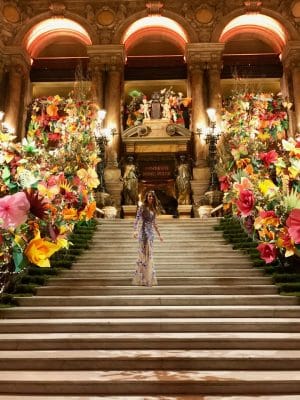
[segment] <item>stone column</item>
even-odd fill
[[[221,97],[220,70],[220,63],[222,52],[224,48],[224,44],[220,43],[192,43],[187,45],[186,52],[186,58],[189,70],[189,82],[191,87],[192,107],[192,128],[194,135],[194,142],[195,166],[193,169],[193,180],[191,181],[193,197],[193,203],[198,205],[202,197],[207,190],[209,185],[210,172],[207,161],[207,147],[203,138],[198,136],[197,130],[200,128],[203,133],[208,125],[208,121],[207,117],[206,108],[213,107],[220,111]],[[207,72],[208,80],[204,79],[206,70]],[[195,214],[197,217],[197,212],[195,208]]]
[[[104,128],[112,129],[113,135],[110,141],[106,147],[106,166],[104,175],[107,191],[111,196],[118,211],[120,211],[121,201],[121,194],[123,185],[121,181],[121,171],[118,167],[118,161],[120,156],[121,140],[121,104],[125,58],[125,51],[123,45],[116,45],[105,44],[101,45],[88,46],[87,51],[91,61],[91,67],[94,72],[94,81],[96,84],[96,91],[100,107],[105,109],[107,113],[104,123]]]
[[[9,74],[5,104],[5,121],[9,126],[15,130],[18,141],[23,137],[24,137],[26,108],[28,100],[28,91],[30,80],[29,74],[30,68],[30,61],[28,56],[22,49],[11,46],[6,48],[6,55],[9,62]]]
[[[285,71],[285,76],[291,75],[291,88],[290,85],[286,85],[288,92],[288,96],[290,100],[294,106],[294,112],[289,112],[290,116],[294,121],[294,132],[292,132],[292,135],[296,133],[296,132],[300,133],[300,41],[289,41],[282,55],[282,60]]]
[[[212,62],[208,64],[208,76],[209,92],[208,90],[209,95],[208,106],[216,109],[217,126],[220,125],[221,117],[222,98],[221,81],[221,76],[220,78],[221,70],[221,61],[219,62]]]
[[[104,109],[104,89],[105,71],[105,67],[101,62],[101,58],[96,56],[95,56],[90,59],[90,68],[89,68],[91,76],[92,86],[92,92],[93,100],[98,104],[100,109]]]
[[[189,76],[191,88],[192,106],[192,131],[194,134],[193,140],[194,150],[194,155],[196,166],[201,165],[201,161],[205,159],[204,148],[201,142],[198,134],[198,130],[200,129],[204,130],[206,125],[206,105],[204,97],[204,70],[205,64],[201,63],[194,63],[189,64]]]
[[[107,126],[113,128],[115,133],[113,136],[111,143],[111,148],[108,156],[108,165],[111,167],[116,167],[118,164],[118,156],[120,155],[121,133],[121,92],[123,77],[123,68],[120,67],[122,66],[110,65],[107,78],[107,84],[105,96],[105,101],[107,113],[106,122]]]
[[[5,88],[4,79],[5,69],[5,65],[2,54],[0,52],[0,111],[4,111],[5,99]]]

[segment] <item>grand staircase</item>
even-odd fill
[[[296,298],[279,296],[270,279],[251,266],[247,257],[225,244],[221,233],[212,229],[217,219],[159,220],[160,229],[165,239],[163,243],[155,242],[155,256],[159,287],[131,287],[131,281],[137,254],[137,244],[132,238],[132,220],[102,220],[94,237],[92,249],[84,254],[71,270],[64,271],[59,277],[51,278],[47,286],[38,288],[36,296],[20,298],[20,307],[0,310],[0,400],[55,399],[82,400],[93,399],[154,400],[158,399],[237,400],[300,400],[300,306]]]

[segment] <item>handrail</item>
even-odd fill
[[[219,204],[218,206],[211,210],[210,214],[212,215],[214,213],[220,210],[222,210],[224,205],[223,204],[224,203]]]

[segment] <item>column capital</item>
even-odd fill
[[[215,65],[213,64],[219,65],[221,62],[225,44],[223,43],[191,43],[186,45],[186,59],[188,64],[206,64],[206,69],[209,64]]]
[[[101,65],[103,69],[119,69],[123,67],[125,63],[125,45],[113,44],[114,45],[108,44],[103,45],[95,45],[87,47],[87,53],[90,58],[90,62],[93,66],[97,65]]]
[[[28,54],[23,48],[16,46],[7,46],[5,49],[4,55],[7,61],[7,64],[12,67],[16,68],[16,71],[21,74],[25,75],[29,73],[31,65],[31,60]]]
[[[295,68],[300,68],[300,41],[288,41],[286,45],[284,50],[282,54],[282,62],[285,67],[288,68],[294,69]]]

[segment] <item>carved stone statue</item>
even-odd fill
[[[184,205],[191,204],[191,185],[190,181],[192,177],[191,174],[191,169],[185,155],[181,155],[180,158],[180,162],[177,169],[176,186],[178,202],[179,205]]]
[[[127,159],[127,163],[125,166],[124,173],[122,178],[123,182],[123,191],[124,201],[125,205],[136,205],[138,201],[138,178],[137,171],[136,167],[134,163],[134,159],[132,156],[128,156]]]

